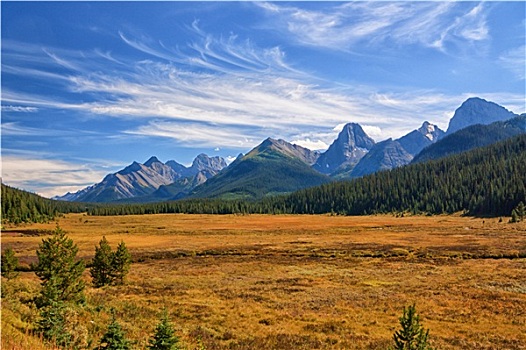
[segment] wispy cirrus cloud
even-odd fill
[[[392,45],[402,45],[415,44],[445,52],[456,50],[468,44],[482,43],[489,38],[486,7],[485,3],[427,2],[351,2],[318,9],[309,10],[291,5],[282,5],[278,3],[254,3],[273,15],[270,21],[274,27],[291,36],[299,44],[342,51],[363,53],[363,48],[374,48]]]
[[[506,68],[513,72],[519,80],[526,80],[526,44],[516,48],[508,51],[502,54],[499,58],[499,62]]]
[[[57,134],[56,131],[51,133],[51,132],[43,130],[39,128],[35,128],[31,127],[23,126],[16,122],[3,122],[1,125],[1,132],[3,136],[21,135],[26,136],[54,136]]]
[[[119,37],[125,44],[150,57],[136,60],[96,50],[87,53],[50,48],[42,49],[34,45],[25,46],[20,43],[7,42],[7,64],[11,74],[22,74],[24,67],[18,67],[13,57],[41,62],[30,66],[35,76],[44,78],[51,73],[61,77],[55,80],[70,93],[82,96],[83,102],[75,101],[5,89],[2,96],[3,102],[28,108],[52,108],[77,111],[88,114],[140,121],[141,125],[133,128],[124,128],[124,135],[171,138],[184,147],[194,143],[202,146],[235,148],[245,151],[269,136],[291,140],[320,147],[331,143],[335,136],[333,126],[348,122],[355,122],[370,126],[375,138],[398,137],[418,127],[424,117],[444,128],[456,107],[472,94],[450,95],[432,90],[417,89],[388,91],[374,86],[348,85],[326,88],[326,82],[289,64],[285,52],[279,47],[261,48],[232,34],[227,37],[209,35],[200,29],[198,21],[189,27],[195,38],[187,47],[172,47],[144,36],[136,37],[120,32]],[[427,16],[427,26],[433,26],[433,18],[449,11],[455,4],[445,3],[420,5],[413,2],[414,9],[402,3],[351,3],[340,5],[343,14],[335,13],[328,15],[301,10],[295,15],[298,23],[309,23],[318,20],[326,24],[317,41],[332,33],[335,38],[345,37],[345,31],[340,37],[333,32],[344,21],[338,16],[361,16],[360,28],[353,27],[354,40],[362,40],[372,33],[381,34],[378,38],[382,39],[383,31],[393,25],[391,17],[401,16],[396,22],[411,21],[405,11],[421,12]],[[414,32],[415,38],[410,38],[409,30],[414,25],[406,24],[390,34],[399,40],[415,40],[431,44],[431,39]],[[446,31],[460,33],[470,27],[464,22],[452,21]],[[274,11],[290,11],[289,16],[297,10],[265,3],[259,5]],[[468,15],[480,20],[483,8],[476,4]],[[507,95],[495,100],[498,104],[511,100],[511,109],[519,98]],[[67,74],[52,73],[49,66],[67,68]],[[476,39],[478,31],[461,34]],[[382,19],[387,9],[391,15]],[[484,34],[481,30],[479,39],[483,40]],[[452,40],[446,35],[440,40]],[[12,133],[17,125],[10,125]]]
[[[1,107],[2,112],[17,112],[30,113],[34,113],[38,111],[38,108],[34,107],[23,106],[3,105]]]
[[[220,150],[219,146],[228,148],[247,149],[251,148],[254,144],[261,141],[261,138],[256,135],[249,133],[243,133],[241,128],[223,126],[219,127],[203,123],[182,123],[166,121],[151,121],[146,125],[141,126],[137,129],[125,131],[126,134],[151,137],[152,136],[169,138],[175,140],[182,145],[194,147],[207,147],[216,146],[216,150]]]
[[[257,47],[250,39],[241,40],[236,34],[216,37],[205,32],[199,27],[199,21],[195,20],[188,28],[194,38],[186,47],[171,47],[164,43],[148,37],[133,38],[119,30],[119,36],[128,45],[155,58],[178,64],[191,69],[203,69],[209,72],[235,75],[241,72],[243,76],[248,72],[257,73],[275,73],[285,71],[292,74],[295,70],[285,62],[285,53],[277,46],[266,48]]]

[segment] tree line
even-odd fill
[[[327,184],[319,187],[299,191],[288,196],[274,201],[275,206],[292,213],[318,214],[331,212],[350,215],[402,212],[433,214],[452,213],[462,211],[469,215],[494,216],[510,215],[511,211],[526,197],[526,135],[519,136],[497,144],[441,159],[381,172],[353,181]]]
[[[127,204],[91,204],[54,201],[26,192],[14,189],[2,184],[2,221],[14,223],[49,221],[60,213],[83,212],[97,216],[177,213],[198,214],[316,214],[366,215],[384,213],[447,214],[458,212],[476,216],[510,216],[521,201],[526,203],[526,133],[492,145],[436,160],[415,164],[377,173],[349,181],[334,182],[284,195],[268,197],[258,201],[214,199],[192,199],[155,203]]]
[[[440,159],[411,165],[370,175],[349,181],[336,182],[298,191],[288,195],[265,198],[259,201],[229,200],[216,199],[182,200],[169,202],[142,204],[105,205],[89,208],[88,215],[120,215],[177,213],[200,214],[320,214],[331,213],[345,215],[363,215],[385,213],[444,214],[463,212],[469,215],[490,216],[509,216],[521,201],[525,203],[526,191],[526,135],[522,134],[496,144]]]
[[[55,219],[58,215],[72,212],[76,213],[85,212],[88,206],[95,206],[96,204],[89,204],[74,202],[66,202],[53,200],[45,198],[33,193],[17,189],[1,183],[1,207],[2,223],[12,223],[12,224],[49,222]]]

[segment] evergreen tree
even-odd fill
[[[519,216],[516,209],[513,209],[511,213],[511,218],[509,222],[512,223],[516,223],[520,221]]]
[[[163,312],[160,322],[156,326],[155,334],[150,338],[149,343],[148,350],[178,350],[179,348],[177,344],[179,340],[175,335],[175,331],[168,317],[168,313],[166,309]]]
[[[125,276],[128,274],[130,268],[131,262],[131,256],[123,240],[117,247],[117,251],[113,254],[111,264],[112,267],[111,271],[112,283],[117,284],[123,284]]]
[[[72,340],[72,336],[66,329],[67,322],[66,317],[66,305],[61,301],[51,300],[48,304],[40,309],[40,317],[37,324],[37,328],[42,334],[44,338],[62,347],[68,347]]]
[[[85,268],[83,261],[75,261],[78,248],[71,239],[70,240],[58,225],[51,238],[43,239],[36,252],[38,260],[38,262],[34,267],[36,275],[41,279],[42,288],[40,302],[40,306],[45,306],[55,302],[69,302],[78,303],[84,301],[84,283],[81,278]]]
[[[414,304],[406,308],[404,306],[403,315],[399,320],[402,328],[394,333],[393,338],[395,344],[393,350],[432,350],[432,349],[428,342],[429,330],[425,330],[420,323],[420,319],[416,312],[415,304]]]
[[[93,280],[93,285],[96,287],[101,287],[105,285],[111,284],[112,280],[113,260],[113,253],[109,244],[104,235],[102,239],[99,243],[99,247],[95,247],[95,253],[90,270],[91,275]]]
[[[7,248],[2,254],[1,259],[1,275],[9,279],[14,278],[19,274],[16,271],[16,270],[18,266],[18,259],[15,255],[15,253],[11,248]]]
[[[99,346],[94,349],[96,350],[100,350],[104,349],[109,350],[130,350],[131,348],[130,342],[126,339],[125,335],[120,325],[117,321],[114,312],[112,312],[112,320],[108,327],[106,333],[100,338]]]
[[[518,217],[519,221],[523,221],[525,216],[526,216],[526,209],[524,204],[521,200],[515,209]]]
[[[67,238],[64,231],[58,226],[49,239],[43,239],[37,251],[38,263],[34,266],[35,272],[41,280],[42,289],[36,303],[39,310],[40,318],[38,322],[38,327],[44,338],[53,342],[58,346],[69,347],[73,337],[67,329],[68,322],[66,316],[66,312],[70,306],[84,301],[84,283],[81,278],[84,268],[83,261],[75,261],[78,249],[71,239]]]

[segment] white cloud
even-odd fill
[[[372,138],[375,139],[382,136],[382,131],[379,127],[371,125],[367,125],[363,124],[365,125],[361,125],[365,133]]]
[[[180,144],[184,146],[201,147],[218,147],[219,144],[222,147],[244,149],[250,148],[258,144],[261,140],[252,137],[252,135],[240,133],[238,128],[227,127],[218,125],[212,125],[192,123],[183,123],[168,121],[152,121],[147,124],[136,129],[126,131],[127,134],[145,136],[152,136],[170,138],[175,140]]]
[[[1,108],[2,112],[19,112],[30,113],[34,113],[38,111],[38,108],[34,107],[21,106],[17,106],[7,105],[8,106],[2,105]]]
[[[231,156],[227,156],[225,160],[227,164],[229,164],[236,160],[237,158],[238,157]]]
[[[294,140],[289,143],[291,143],[312,150],[326,150],[329,146],[328,144],[321,140],[312,140],[308,138],[307,139],[301,140]]]
[[[508,51],[503,54],[499,57],[499,61],[501,65],[510,70],[516,75],[519,80],[526,80],[526,44],[519,47]]]
[[[448,50],[448,45],[453,45],[452,49],[460,47],[465,43],[476,43],[488,39],[488,30],[485,4],[445,2],[394,2],[372,1],[370,2],[350,2],[326,7],[322,10],[307,10],[291,5],[281,5],[265,3],[254,3],[272,14],[270,25],[290,35],[298,42],[305,45],[344,51],[355,52],[359,42],[362,47],[375,46],[416,44],[444,51]]]
[[[69,191],[76,191],[100,181],[107,174],[107,170],[99,169],[85,165],[71,163],[59,160],[33,158],[29,155],[4,155],[2,157],[2,177],[7,185],[35,192],[46,197],[51,197],[57,195],[61,195]]]
[[[8,42],[8,55],[34,60],[40,54],[43,61],[55,66],[60,63],[76,70],[58,80],[71,92],[81,95],[98,96],[93,102],[73,103],[53,97],[39,96],[3,89],[2,102],[32,110],[40,108],[54,108],[125,119],[134,119],[139,126],[127,129],[125,134],[171,138],[181,145],[247,149],[269,136],[283,139],[316,142],[330,144],[337,134],[331,127],[353,122],[368,126],[370,135],[378,140],[390,137],[396,138],[420,126],[423,120],[429,120],[443,128],[447,127],[446,113],[453,111],[468,97],[476,96],[491,99],[487,94],[470,93],[461,95],[449,95],[432,90],[388,91],[373,86],[359,85],[325,89],[323,80],[293,68],[287,62],[285,54],[280,47],[259,48],[249,41],[244,41],[233,35],[217,38],[204,33],[196,23],[192,29],[199,37],[187,48],[169,48],[164,44],[145,39],[135,39],[121,33],[121,39],[127,44],[152,56],[152,60],[133,61],[98,51],[90,51],[87,60],[78,52],[48,48],[45,52],[31,45]],[[426,27],[433,26],[436,17],[449,13],[456,3],[373,3],[340,3],[333,14],[314,13],[274,4],[258,4],[265,8],[280,12],[296,13],[297,21],[320,21],[325,24],[326,35],[339,36],[331,30],[357,16],[361,28],[357,33],[374,32],[385,39],[380,29],[367,26],[375,20],[401,22],[389,33],[397,40],[413,40],[430,43],[432,39],[421,37],[410,17],[421,13],[419,25]],[[459,20],[451,22],[446,32],[449,38],[461,28],[483,26],[484,7],[476,4],[465,16],[472,18],[471,22]],[[523,95],[500,94],[494,101],[511,109],[523,106]],[[33,132],[16,124],[9,124],[4,127],[10,133]],[[44,76],[48,71],[41,67],[32,69]],[[13,72],[22,71],[22,67],[11,66]]]

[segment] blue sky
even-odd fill
[[[152,154],[164,161],[173,159],[187,166],[200,152],[231,158],[248,151],[267,137],[280,138],[314,149],[324,149],[332,142],[344,123],[357,122],[377,141],[406,134],[427,120],[445,129],[454,111],[467,97],[478,96],[497,103],[517,113],[525,113],[525,36],[526,2],[200,2],[11,2],[1,1],[2,91],[2,178],[7,184],[49,196],[77,190],[100,181],[106,173],[114,172],[134,161],[145,162]]]

